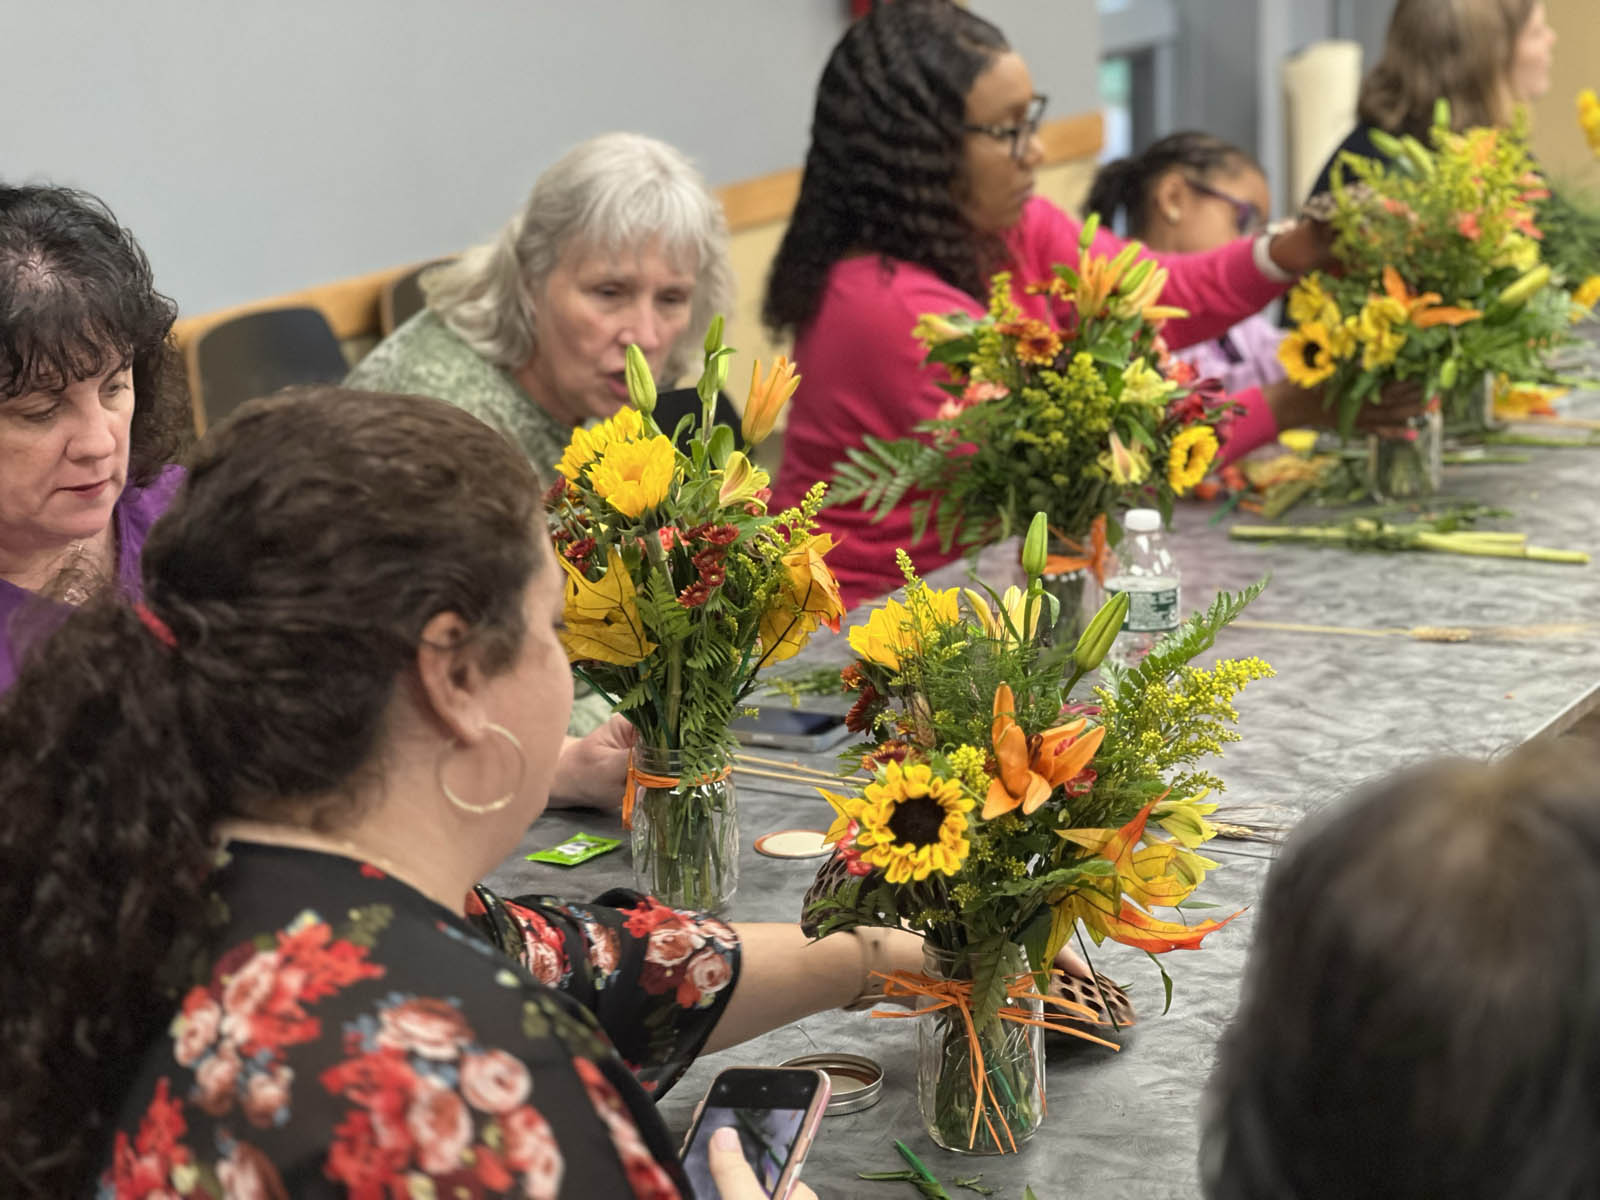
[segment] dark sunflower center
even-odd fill
[[[925,796],[905,800],[897,805],[887,825],[898,843],[916,846],[935,844],[939,839],[939,831],[945,817],[944,808],[933,797]]]
[[[1304,365],[1309,368],[1315,368],[1321,365],[1323,349],[1319,343],[1307,340],[1303,345],[1302,352]]]

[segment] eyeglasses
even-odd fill
[[[1012,124],[981,124],[967,123],[962,126],[964,131],[983,134],[1001,141],[1010,141],[1010,157],[1019,163],[1026,157],[1030,142],[1040,127],[1043,113],[1049,97],[1042,94],[1034,94],[1031,99],[1027,116],[1020,122]]]
[[[1237,231],[1242,236],[1256,232],[1265,225],[1265,214],[1252,202],[1240,199],[1186,175],[1185,182],[1197,193],[1226,202],[1233,208]]]

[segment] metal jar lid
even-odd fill
[[[824,1071],[830,1078],[831,1095],[825,1111],[826,1117],[862,1111],[875,1105],[881,1097],[883,1070],[877,1063],[867,1057],[846,1053],[820,1053],[794,1058],[779,1065],[790,1068],[810,1068]]]

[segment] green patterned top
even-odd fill
[[[454,404],[502,432],[522,449],[544,481],[554,480],[556,465],[570,440],[571,430],[539,406],[506,370],[484,359],[443,323],[431,309],[424,309],[397,328],[351,371],[344,384],[354,389],[429,396]],[[581,680],[575,680],[575,698],[568,732],[578,737],[598,726],[611,714],[610,705]]]

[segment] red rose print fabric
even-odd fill
[[[654,898],[618,888],[587,905],[566,903],[543,895],[505,899],[480,886],[467,900],[467,917],[496,945],[539,980],[560,988],[590,1010],[645,1089],[657,1098],[673,1084],[698,1053],[730,998],[739,968],[739,937],[727,924],[710,915],[668,908]]]
[[[138,1065],[107,1146],[98,1194],[104,1200],[331,1197],[383,1200],[414,1196],[562,1198],[612,1196],[667,1200],[691,1194],[652,1102],[605,1036],[591,1009],[559,990],[581,975],[586,994],[629,973],[640,978],[651,940],[628,940],[599,918],[519,908],[517,962],[508,962],[466,922],[370,866],[312,852],[236,843],[216,880],[228,916],[194,971],[167,1030]],[[693,996],[715,1000],[726,983]],[[702,985],[677,982],[685,997]],[[704,933],[696,951],[717,943]]]

